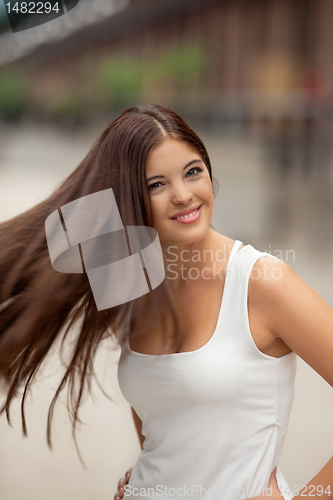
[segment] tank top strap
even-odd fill
[[[245,338],[245,345],[253,344],[249,348],[253,350],[254,343],[249,329],[248,308],[248,287],[250,275],[254,265],[260,257],[267,256],[279,260],[274,256],[266,252],[262,252],[256,249],[251,245],[248,244],[237,251],[236,250],[240,245],[234,246],[235,251],[229,260],[228,264],[226,282],[226,291],[224,299],[224,312],[223,317],[225,322],[224,326],[226,330],[232,332],[233,339],[237,342],[241,340],[243,347]],[[259,274],[254,272],[253,277],[258,280]],[[228,327],[232,325],[231,329]]]
[[[240,287],[240,281],[245,282],[246,286],[255,263],[259,258],[264,257],[269,257],[279,261],[277,257],[269,253],[257,250],[253,246],[249,244],[238,250],[242,243],[237,240],[234,246],[230,256],[229,262],[229,266],[232,270],[229,274],[229,279],[232,277],[236,287]],[[236,243],[241,243],[236,246]]]
[[[228,264],[227,262],[227,267],[229,267],[229,265],[242,244],[243,244],[242,241],[238,240],[235,240],[235,242],[233,246],[229,255]]]

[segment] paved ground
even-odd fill
[[[135,461],[140,449],[128,406],[117,387],[116,372],[118,352],[109,344],[102,347],[96,364],[98,373],[108,393],[114,398],[115,402],[108,401],[96,388],[96,401],[88,398],[82,410],[82,418],[85,423],[78,432],[78,443],[88,470],[83,470],[75,452],[64,403],[58,404],[54,428],[54,454],[47,449],[45,437],[47,408],[62,370],[54,357],[50,359],[43,375],[34,388],[27,405],[28,439],[22,439],[20,427],[20,406],[18,400],[13,406],[13,428],[9,428],[4,416],[0,420],[0,500],[101,500],[110,500],[113,496],[118,479]],[[333,240],[331,228],[332,208],[332,184],[330,180],[321,187],[317,181],[310,185],[300,182],[296,168],[288,183],[278,180],[273,162],[258,141],[235,135],[226,136],[220,133],[201,133],[211,156],[214,172],[220,183],[220,191],[215,205],[214,226],[223,234],[252,244],[259,249],[269,251],[287,261],[301,277],[322,295],[333,306],[332,271]],[[51,127],[37,127],[28,124],[20,127],[0,127],[0,220],[5,220],[35,204],[46,197],[56,185],[72,171],[88,151],[100,128],[75,133],[63,132]],[[332,411],[333,405],[332,388],[299,359],[295,401],[280,465],[290,484],[302,484],[310,479],[332,455],[333,441]]]

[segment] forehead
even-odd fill
[[[201,159],[201,157],[195,149],[185,142],[178,139],[168,139],[152,150],[147,158],[146,167],[146,172],[149,172],[157,168],[182,167],[189,161],[196,159]]]

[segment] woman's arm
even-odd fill
[[[298,495],[293,497],[300,500],[304,499],[304,496],[310,496],[313,498],[318,498],[325,499],[332,498],[333,494],[333,455],[330,460],[326,464],[310,482],[306,486],[306,491],[304,487]]]
[[[132,468],[126,472],[125,477],[121,478],[118,483],[117,490],[117,492],[114,497],[114,500],[121,500],[124,496],[125,487],[127,484],[130,478],[132,470]],[[145,438],[142,434],[142,422],[140,418],[138,416],[133,408],[131,406],[134,421],[135,425],[138,435],[140,442],[142,450],[143,448],[143,442]]]
[[[259,272],[260,279],[250,278],[251,294],[251,300],[255,308],[260,311],[261,317],[272,337],[281,339],[300,357],[320,375],[333,387],[333,309],[319,294],[302,280],[286,263],[267,257],[262,257],[255,264],[257,278]],[[327,463],[307,485],[307,489],[294,497],[301,500],[306,496],[324,499],[333,498],[333,456]],[[331,493],[320,493],[322,487],[326,491]]]

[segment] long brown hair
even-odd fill
[[[51,423],[57,398],[67,383],[69,388],[68,408],[73,427],[73,435],[76,446],[75,431],[79,408],[86,388],[91,392],[91,379],[94,375],[93,362],[100,341],[116,332],[116,323],[121,327],[125,318],[130,314],[130,332],[139,331],[140,318],[145,318],[145,325],[148,320],[145,311],[148,301],[156,315],[151,321],[159,320],[163,326],[163,315],[172,310],[164,282],[145,296],[133,301],[131,311],[129,303],[98,311],[93,296],[86,274],[66,274],[55,271],[50,262],[45,233],[45,221],[50,214],[67,203],[93,193],[112,188],[124,226],[153,226],[149,202],[149,193],[145,177],[146,160],[151,150],[168,138],[176,138],[186,142],[201,156],[209,172],[215,195],[217,184],[212,176],[210,160],[205,147],[200,139],[176,113],[161,106],[151,105],[129,107],[107,127],[97,140],[86,157],[69,177],[44,201],[26,212],[0,224],[0,380],[6,391],[6,401],[0,413],[5,411],[10,424],[10,404],[24,387],[21,403],[22,429],[26,437],[27,431],[24,408],[26,397],[32,383],[46,356],[57,339],[61,338],[61,349],[73,326],[79,324],[70,361],[50,405],[47,424],[47,443],[52,450]],[[77,393],[75,381],[80,382]]]

